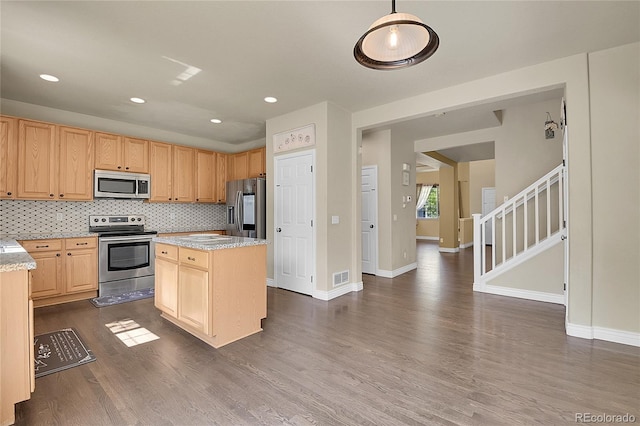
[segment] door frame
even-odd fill
[[[375,240],[373,262],[374,275],[378,276],[378,250],[379,246],[378,223],[378,181],[378,165],[371,165],[369,166],[362,166],[361,171],[361,179],[360,183],[361,185],[361,193],[362,191],[362,173],[365,169],[369,169],[374,172],[375,180],[375,185],[374,212],[374,230]],[[361,258],[362,256],[362,247],[361,249]],[[362,265],[362,259],[359,260]],[[362,216],[360,220],[362,224]],[[362,205],[361,207],[361,213],[362,211]]]
[[[313,224],[311,235],[311,248],[310,271],[312,279],[311,292],[311,297],[318,298],[317,285],[317,275],[316,271],[317,263],[316,247],[317,241],[316,228],[317,230],[316,210],[316,149],[307,149],[286,154],[274,155],[273,159],[274,171],[273,186],[272,191],[274,199],[273,209],[274,252],[274,286],[278,288],[277,278],[279,274],[280,263],[277,258],[278,252],[278,241],[276,229],[277,225],[276,220],[278,216],[276,210],[278,207],[278,193],[277,188],[279,165],[281,160],[286,160],[298,157],[311,156],[312,173],[311,176],[311,198],[312,203],[311,212],[311,219]]]

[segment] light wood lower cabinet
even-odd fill
[[[85,238],[78,238],[43,240],[32,240],[20,241],[20,243],[36,262],[37,267],[32,273],[32,284],[31,295],[36,307],[92,298],[97,296],[98,283],[97,264],[97,237],[87,237]]]
[[[255,333],[261,331],[261,320],[266,317],[266,246],[262,245],[213,250],[199,250],[160,243],[156,243],[155,306],[163,312],[161,316],[212,346],[217,348]]]
[[[0,414],[0,425],[9,425],[15,423],[15,404],[29,399],[35,387],[33,348],[33,306],[29,297],[29,270],[19,270],[0,273]]]
[[[161,244],[156,244],[155,253],[156,251],[155,268],[155,306],[162,311],[174,317],[178,317],[178,302],[177,298],[178,292],[178,247]]]

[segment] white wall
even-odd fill
[[[591,102],[592,172],[593,210],[593,326],[598,327],[640,333],[640,236],[640,70],[639,61],[640,44],[636,43],[589,54],[589,63]]]
[[[355,222],[351,213],[353,208],[352,201],[355,194],[360,194],[360,189],[355,187],[353,180],[353,170],[357,163],[351,143],[351,114],[331,103],[325,102],[281,116],[267,120],[267,140],[272,141],[275,134],[298,128],[314,123],[316,130],[316,166],[314,170],[316,184],[315,223],[316,273],[314,279],[314,297],[329,298],[328,293],[333,289],[332,274],[339,271],[350,270],[351,281],[362,279],[354,259],[355,249],[353,239]],[[273,144],[267,143],[266,155],[267,161],[267,239],[274,241],[274,227],[273,180],[268,177],[275,176]],[[274,277],[274,246],[270,244],[267,251],[267,267],[268,277]],[[341,217],[340,224],[331,225],[332,214]]]

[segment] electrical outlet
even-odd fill
[[[403,255],[404,259],[408,258],[407,257],[407,252],[405,251],[404,250]]]
[[[62,221],[64,220],[64,216],[63,213],[57,213],[56,216],[57,221]]]
[[[444,238],[440,238],[440,243],[444,243]]]
[[[176,217],[175,213],[170,213],[170,219],[172,219],[172,220],[176,218]]]

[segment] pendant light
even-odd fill
[[[433,55],[439,46],[439,37],[432,29],[415,16],[407,13],[397,13],[395,9],[395,0],[392,0],[392,9],[391,14],[384,16],[373,23],[365,34],[359,39],[354,48],[354,58],[363,66],[374,69],[387,70],[402,68],[418,64]]]

